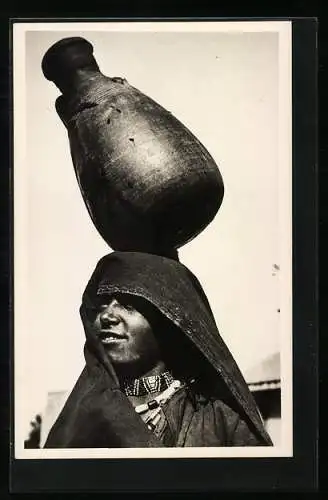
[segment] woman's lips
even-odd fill
[[[118,342],[126,340],[126,336],[121,334],[118,334],[114,332],[110,331],[101,331],[100,339],[103,344],[108,344],[114,342]]]

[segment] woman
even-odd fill
[[[86,365],[66,403],[49,434],[44,447],[51,448],[182,447],[245,446],[264,446],[273,445],[265,430],[254,400],[231,354],[220,336],[206,296],[198,280],[184,265],[172,258],[136,252],[113,252],[100,260],[84,292],[80,312],[86,336],[84,349]]]

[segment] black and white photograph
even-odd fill
[[[13,25],[14,269],[14,455],[16,459],[111,458],[293,457],[292,264],[292,36],[290,21],[182,22],[25,22]]]

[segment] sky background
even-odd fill
[[[87,38],[94,46],[94,54],[103,73],[109,76],[120,76],[168,109],[198,137],[218,164],[225,184],[225,196],[221,207],[213,222],[199,235],[179,250],[180,260],[197,275],[210,301],[219,330],[243,372],[280,349],[279,336],[281,307],[279,281],[281,273],[275,266],[281,267],[278,178],[278,76],[278,34],[273,32],[261,33],[161,33],[69,31],[28,31],[25,40],[25,84],[21,89],[25,98],[25,128],[26,146],[24,162],[25,180],[20,202],[23,221],[20,230],[27,237],[23,251],[25,275],[17,278],[23,280],[26,293],[15,299],[24,316],[23,326],[15,332],[15,346],[16,381],[24,387],[20,400],[22,421],[28,422],[35,413],[43,410],[49,390],[71,390],[84,365],[83,352],[84,334],[78,311],[83,291],[98,260],[111,250],[96,231],[86,210],[74,173],[66,130],[55,110],[55,100],[60,94],[55,85],[44,78],[41,69],[41,60],[47,49],[62,37],[78,35]]]

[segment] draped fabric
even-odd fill
[[[112,252],[99,261],[85,289],[80,310],[86,336],[84,351],[86,365],[64,407],[48,436],[45,447],[90,447],[94,448],[129,447],[197,446],[234,446],[273,445],[264,428],[257,406],[235,361],[219,333],[211,308],[201,285],[195,275],[180,262],[163,256],[133,252]],[[173,334],[162,342],[169,343],[169,351],[172,358],[176,357],[176,366],[187,364],[188,350],[197,352],[199,362],[193,364],[196,382],[194,386],[178,392],[163,409],[166,416],[166,424],[159,435],[149,430],[120,388],[119,382],[101,343],[94,334],[89,312],[93,309],[96,297],[102,294],[114,295],[118,293],[130,294],[132,298],[141,299],[162,315],[176,333],[176,342]],[[181,338],[187,341],[185,355],[181,356]],[[174,350],[179,343],[180,349]]]

